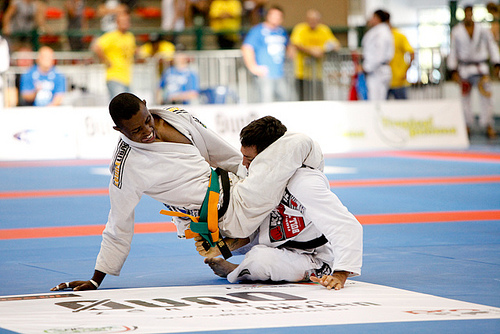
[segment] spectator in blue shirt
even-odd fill
[[[66,89],[65,77],[54,67],[54,51],[49,47],[45,46],[40,48],[35,65],[31,67],[27,73],[21,75],[20,84],[21,97],[27,105],[42,106],[58,106],[62,103]]]
[[[174,58],[173,65],[165,70],[160,80],[160,85],[159,83],[162,104],[188,104],[199,97],[199,78],[196,72],[189,68],[189,58],[187,54],[183,53],[175,53]]]
[[[245,64],[248,69],[255,77],[256,85],[260,94],[260,102],[285,101],[289,99],[289,90],[285,77],[284,67],[286,58],[289,48],[289,38],[285,30],[282,26],[284,13],[282,9],[278,6],[271,6],[267,12],[265,21],[251,28],[244,40],[241,48]]]

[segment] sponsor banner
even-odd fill
[[[469,146],[465,124],[459,101],[451,100],[432,100],[428,101],[341,102],[333,101],[289,102],[266,104],[232,105],[201,105],[185,106],[185,108],[234,146],[239,148],[239,131],[249,122],[262,116],[271,115],[277,117],[292,131],[307,133],[320,144],[325,154],[366,150],[431,149],[463,149]],[[113,124],[106,107],[75,108],[71,107],[57,107],[55,108],[20,108],[6,109],[0,112],[0,160],[78,159],[110,159],[117,142],[118,132],[112,129]]]
[[[17,108],[0,110],[0,160],[33,160],[56,159],[74,159],[78,149],[77,144],[77,136],[75,132],[76,119],[68,114],[72,111],[62,107],[58,108],[32,107]]]
[[[78,149],[75,153],[78,159],[110,159],[118,142],[119,133],[113,129],[114,124],[108,112],[107,108],[99,108],[73,108],[72,113],[78,118],[75,124],[78,141]]]
[[[486,306],[355,281],[348,281],[345,289],[338,291],[330,291],[317,284],[250,285],[246,284],[106,290],[0,297],[0,327],[8,330],[25,333],[113,333],[131,331],[146,333],[164,333],[282,327],[393,322],[481,319],[500,319],[500,308]]]
[[[269,104],[193,106],[189,109],[209,127],[215,130],[233,145],[239,148],[239,132],[242,127],[252,120],[263,116],[270,115],[277,117],[292,131],[306,133],[320,144],[325,154],[365,150],[464,149],[469,146],[465,123],[459,100],[399,101],[392,100],[380,102],[359,101],[353,102],[326,101],[304,102],[286,102]]]

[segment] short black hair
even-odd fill
[[[144,102],[139,98],[133,94],[124,92],[119,94],[112,99],[109,105],[109,112],[112,119],[116,126],[120,127],[122,120],[128,120],[139,111]]]
[[[286,126],[277,119],[271,116],[265,116],[251,122],[240,131],[240,139],[241,145],[245,147],[256,146],[257,153],[261,152],[274,142],[285,134],[287,130]]]
[[[382,21],[380,22],[388,22],[390,19],[390,15],[387,11],[379,9],[373,13]]]

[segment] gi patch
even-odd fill
[[[126,143],[120,139],[117,148],[113,163],[113,183],[117,188],[121,189],[122,183],[122,179],[124,166],[129,153],[132,148]]]
[[[179,107],[170,107],[165,110],[173,112],[176,114],[188,114],[188,112],[186,110]],[[200,120],[192,115],[190,115],[195,121],[205,128],[207,128]]]
[[[195,121],[199,123],[199,124],[205,128],[207,128],[205,124],[204,126],[204,123],[203,123],[197,118],[193,116],[192,116]]]
[[[306,213],[305,212],[305,208],[289,191],[286,187],[284,195],[280,203],[294,210],[298,211],[302,214]]]
[[[245,268],[246,269],[240,270],[242,271],[238,274],[238,278],[240,278],[244,276],[245,275],[251,275],[251,274],[249,270]]]
[[[169,111],[177,114],[188,113],[185,110],[179,107],[170,107],[165,109],[167,111]]]
[[[305,227],[304,219],[300,216],[292,216],[285,213],[285,207],[282,203],[278,207],[271,212],[270,216],[269,237],[271,242],[276,242],[285,240],[294,237],[300,233]]]
[[[330,275],[332,274],[332,270],[330,266],[326,263],[324,261],[322,267],[318,269],[314,269],[314,272],[317,277],[321,277],[325,275]]]

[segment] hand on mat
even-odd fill
[[[311,281],[318,283],[324,286],[328,289],[332,289],[339,290],[343,288],[348,277],[349,273],[344,271],[338,271],[340,272],[335,272],[331,275],[325,275],[320,278],[315,277],[317,276],[312,276],[310,277]]]
[[[204,257],[211,258],[221,255],[220,250],[216,247],[212,247],[207,250],[203,247],[203,243],[204,239],[200,236],[197,236],[194,238],[195,242],[195,246],[200,255]]]
[[[89,281],[74,281],[70,282],[62,283],[50,289],[50,291],[56,291],[69,289],[74,291],[93,290],[97,290],[96,286],[92,284],[89,279]]]

